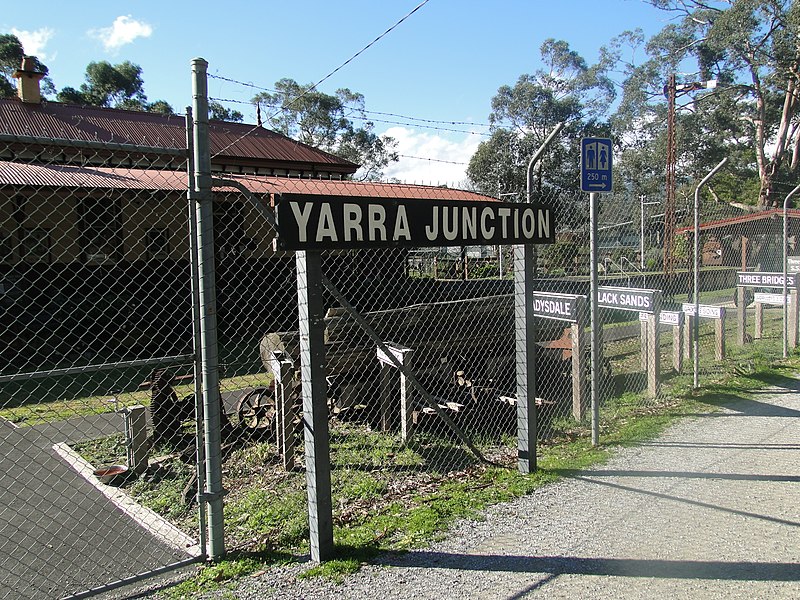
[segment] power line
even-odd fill
[[[341,64],[290,102],[290,105],[302,98],[307,93],[316,88],[380,40],[424,6],[430,0],[424,0],[388,29]],[[216,153],[215,157],[255,131],[259,127],[257,126]],[[277,111],[270,116],[276,116]]]
[[[465,166],[469,163],[461,162],[449,161],[445,160],[422,157],[401,154],[397,154],[398,157],[411,159],[422,160],[439,163],[449,164],[456,165]]]
[[[366,114],[386,116],[422,123],[471,126],[480,127],[492,127],[487,123],[479,123],[467,121],[445,120],[439,120],[429,119],[394,113],[368,110],[366,109],[356,109]],[[266,88],[262,88],[241,82],[229,78],[219,77],[219,79],[260,90],[275,93],[282,93],[278,91]],[[245,105],[252,105],[252,102],[242,100],[227,98],[210,98],[217,101]],[[382,121],[378,119],[369,119],[373,121],[396,124],[408,125],[412,125],[415,123],[400,123],[393,121]],[[357,119],[362,117],[353,117]]]
[[[371,42],[364,47],[349,58],[343,63],[313,85],[311,89],[316,89],[321,84],[328,79],[380,40],[401,24],[425,5],[430,0],[424,0],[383,33],[377,37]]]

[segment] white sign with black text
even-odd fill
[[[754,302],[764,304],[776,305],[783,306],[783,295],[778,293],[772,293],[756,292],[754,295]],[[791,296],[787,294],[787,305],[791,307]]]
[[[717,320],[722,319],[725,313],[725,307],[714,305],[699,305],[700,318],[707,318]],[[682,306],[682,312],[689,316],[695,316],[695,304],[691,303],[684,303]]]

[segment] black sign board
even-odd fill
[[[658,292],[654,290],[641,289],[618,287],[600,286],[598,289],[598,304],[600,307],[648,313],[655,313],[655,297]]]
[[[292,194],[282,194],[276,197],[277,230],[277,247],[283,250],[352,249],[389,246],[428,247],[515,244],[543,244],[555,242],[556,222],[549,206],[491,201],[400,199]]]
[[[571,322],[578,322],[578,300],[581,296],[535,292],[533,295],[533,309],[534,315],[538,317]]]
[[[762,287],[783,288],[783,274],[780,272],[737,272],[737,286],[742,287]],[[787,276],[787,288],[794,288],[796,284],[796,274],[790,272]]]

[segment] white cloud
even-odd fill
[[[88,35],[101,41],[107,51],[115,51],[123,46],[131,43],[138,38],[142,37],[146,38],[152,35],[153,29],[150,25],[144,22],[133,19],[131,15],[125,16],[118,16],[110,27],[89,30]]]
[[[45,47],[55,32],[52,28],[45,27],[32,31],[28,31],[12,28],[10,32],[19,39],[24,49],[26,55],[30,55],[35,56],[41,60],[45,61],[52,57],[47,54]]]
[[[401,156],[398,162],[390,164],[384,172],[384,178],[393,178],[405,183],[412,183],[436,185],[447,185],[453,187],[464,186],[467,164],[476,150],[482,138],[478,135],[467,134],[460,141],[453,141],[439,135],[427,133],[404,127],[391,127],[383,133],[394,138],[398,143],[396,150]]]

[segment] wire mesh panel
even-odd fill
[[[59,598],[195,559],[199,552],[195,491],[176,486],[153,495],[150,481],[178,481],[195,471],[191,276],[189,266],[186,189],[186,156],[182,118],[172,117],[179,141],[153,148],[89,141],[28,138],[3,134],[0,149],[0,437],[0,598]],[[25,108],[10,101],[3,105],[3,127],[13,128],[8,112]]]

